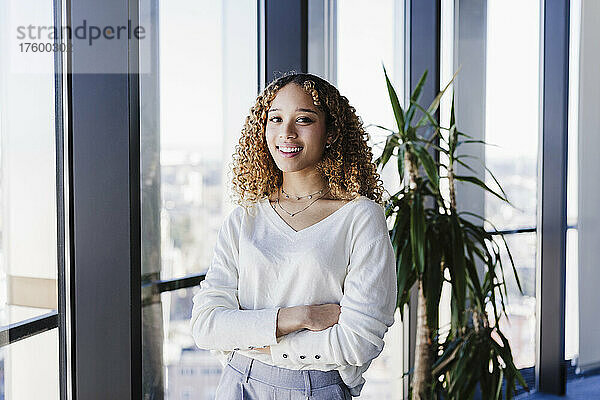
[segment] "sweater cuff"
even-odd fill
[[[275,308],[251,310],[241,310],[242,314],[248,312],[247,314],[237,315],[242,317],[237,321],[244,325],[244,341],[248,345],[234,348],[233,350],[251,350],[257,348],[263,348],[277,344],[276,333],[278,311],[280,307]],[[231,324],[231,329],[235,329],[233,324]]]
[[[318,331],[312,331],[304,329],[290,333],[282,337],[277,345],[270,347],[273,365],[279,365],[300,366],[308,364],[331,364],[335,362],[331,349],[327,344],[331,341],[330,335],[333,328],[331,327],[324,330]]]
[[[247,341],[251,343],[262,343],[262,345],[257,347],[266,347],[277,344],[276,332],[277,326],[277,318],[280,307],[273,308],[263,309],[257,310],[253,310],[256,318],[256,324],[254,329],[245,331],[252,337]],[[255,346],[248,346],[247,349],[240,349],[243,350],[251,349]]]

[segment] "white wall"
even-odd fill
[[[600,159],[597,154],[600,147],[600,75],[598,67],[600,63],[600,48],[597,43],[600,36],[600,2],[596,0],[582,0],[581,25],[579,100],[579,153],[578,162],[579,180],[579,197],[578,201],[579,215],[579,246],[578,250],[579,258],[579,367],[584,370],[600,366],[600,318],[598,318],[598,310],[600,306],[600,268],[598,264],[598,247],[600,243],[600,216],[599,212],[600,200]]]

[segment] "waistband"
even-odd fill
[[[317,389],[342,382],[341,376],[337,370],[324,371],[316,370],[294,370],[270,365],[253,358],[244,356],[234,351],[229,355],[227,364],[242,374],[245,382],[247,382],[249,377],[267,384],[273,386],[286,389],[304,390],[307,395],[311,395],[311,389]]]

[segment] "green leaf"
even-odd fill
[[[394,114],[397,125],[400,132],[404,132],[405,123],[404,120],[404,114],[399,102],[397,94],[390,81],[387,74],[385,67],[382,63],[388,91]]]
[[[458,157],[454,157],[456,158],[453,158],[453,162],[456,162],[462,165],[467,169],[474,173],[476,173],[478,172],[465,163],[461,161],[460,160]]]
[[[468,271],[469,280],[471,284],[473,289],[472,289],[479,303],[480,311],[485,312],[484,305],[485,299],[484,299],[479,280],[479,276],[477,272],[472,252],[470,249],[472,242],[469,240],[465,240],[467,249],[467,253],[469,257],[465,262],[467,273]]]
[[[513,373],[522,387],[528,391],[529,391],[528,385],[527,385],[519,371],[516,367],[513,361],[512,353],[508,339],[503,335],[501,331],[497,329],[496,332],[500,337],[502,342],[502,347],[494,341],[495,348],[501,356],[503,360],[506,365],[506,369]]]
[[[404,147],[400,147],[398,151],[397,160],[397,165],[400,182],[401,183],[403,182],[404,178],[405,171],[404,170],[405,148]]]
[[[458,131],[457,132],[457,136],[464,136],[469,138],[473,138],[473,136],[471,136],[462,132]]]
[[[463,236],[460,224],[456,215],[452,214],[451,217],[451,239],[453,255],[453,264],[450,270],[452,277],[452,291],[457,303],[459,310],[464,310],[465,306],[466,288],[466,275],[465,260]],[[458,317],[461,322],[462,315]]]
[[[397,307],[403,308],[404,304],[408,303],[410,296],[410,290],[416,280],[417,273],[412,259],[412,254],[410,242],[410,233],[408,227],[410,220],[410,209],[407,203],[401,203],[393,226],[391,239],[393,246],[396,251],[397,274],[398,284],[398,294]]]
[[[411,206],[410,225],[410,230],[412,255],[415,266],[419,276],[422,276],[425,268],[425,218],[423,208],[423,204],[421,196],[419,192],[414,192],[413,202]]]
[[[423,120],[427,118],[427,114],[432,114],[436,111],[439,106],[441,99],[454,80],[460,70],[460,67],[454,74],[453,76],[447,84],[436,96],[430,105],[426,113],[417,124],[417,126],[420,126]],[[411,103],[413,99],[411,97]]]
[[[450,368],[456,360],[461,345],[464,339],[460,337],[455,339],[448,344],[443,353],[438,359],[432,366],[432,375],[435,377],[440,375],[446,372]]]
[[[425,83],[428,72],[429,71],[425,70],[417,84],[411,96],[410,101],[410,105],[406,113],[405,122],[403,129],[406,133],[414,115],[415,109],[414,103],[416,103],[420,97],[423,87]]]
[[[418,128],[426,125],[425,122],[428,121],[434,127],[438,129],[440,129],[439,124],[437,120],[434,115],[433,115],[427,110],[417,103],[413,103],[410,105],[413,105],[424,114],[420,121],[414,126]]]
[[[405,304],[408,304],[410,297],[410,291],[416,280],[416,272],[414,268],[414,264],[412,261],[412,257],[409,246],[409,242],[407,239],[401,247],[397,257],[397,269],[398,291],[397,307],[402,311]]]
[[[386,140],[386,143],[378,164],[382,164],[381,165],[382,170],[385,165],[386,165],[393,153],[394,148],[398,146],[398,138],[395,133],[394,135],[389,135]]]
[[[521,295],[523,295],[524,294],[522,288],[514,262],[514,260],[508,246],[503,234],[499,234],[499,235],[504,243],[505,247],[506,250],[510,260],[514,277]],[[498,232],[496,228],[492,225],[494,229]]]
[[[499,372],[499,378],[497,384],[496,382],[497,389],[496,387],[496,392],[494,398],[496,400],[501,400],[502,390],[502,386],[504,374],[502,369],[500,369]]]
[[[437,150],[442,153],[447,154],[449,153],[447,149],[440,147],[432,143],[426,143],[428,144],[424,147],[431,147]],[[445,167],[447,166],[443,165],[441,166]],[[438,164],[440,163],[435,163]]]
[[[455,175],[455,179],[461,181],[473,183],[483,188],[483,189],[488,191],[502,200],[508,203],[510,203],[507,199],[503,197],[491,189],[483,182],[478,178],[477,177],[469,176],[463,176]]]
[[[366,129],[370,127],[376,127],[380,129],[385,130],[391,133],[397,133],[395,134],[399,133],[393,130],[377,124],[371,123],[364,126],[364,129]]]
[[[508,197],[497,179],[490,169],[483,163],[479,157],[474,156],[466,154],[462,154],[464,155],[455,156],[452,161],[456,161],[471,171],[475,173],[475,171],[462,161],[459,161],[459,159],[466,158],[475,158],[485,169],[490,175],[497,185],[504,196],[506,198]],[[515,207],[510,201],[506,200],[508,204],[509,204],[514,207]]]
[[[424,281],[428,323],[429,327],[435,330],[438,325],[439,305],[442,287],[442,280],[441,259],[442,253],[440,244],[441,242],[432,229],[428,229],[426,235],[427,252],[426,257],[426,272]]]
[[[426,149],[419,145],[414,145],[413,149],[424,168],[427,175],[430,181],[433,185],[436,192],[440,191],[439,190],[439,177],[438,172],[435,161]]]
[[[410,126],[406,129],[405,133],[407,141],[407,144],[412,144],[412,143],[417,141],[418,139],[417,134],[416,136],[416,131],[415,127]]]
[[[456,122],[455,115],[455,94],[453,91],[452,94],[451,107],[450,122],[450,126],[455,126]]]
[[[491,225],[494,230],[498,234],[495,236],[500,236],[500,237],[504,243],[510,261],[512,266],[513,274],[515,278],[516,282],[521,294],[523,294],[521,285],[516,268],[514,264],[514,260],[508,246],[503,234],[501,234],[493,223],[489,220],[478,215],[474,213],[465,211],[461,211],[460,215],[461,214],[465,214],[470,215],[476,218],[478,218],[486,222]]]

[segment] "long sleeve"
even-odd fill
[[[381,353],[384,345],[383,337],[394,321],[397,293],[397,282],[395,257],[389,236],[386,229],[384,234],[378,236],[352,251],[347,274],[344,283],[344,293],[340,302],[341,312],[337,323],[331,327],[320,331],[312,331],[305,329],[293,332],[282,337],[277,345],[271,345],[271,357],[275,365],[329,364],[361,366],[366,366]],[[385,218],[382,214],[383,221],[385,225]]]
[[[205,278],[200,284],[200,289],[193,298],[192,316],[189,325],[195,342],[198,347],[209,350],[218,350],[227,351],[269,346],[277,343],[276,338],[276,326],[279,307],[254,310],[240,310],[238,294],[238,273],[239,235],[243,208],[239,207],[229,214],[219,231],[213,257]]]

